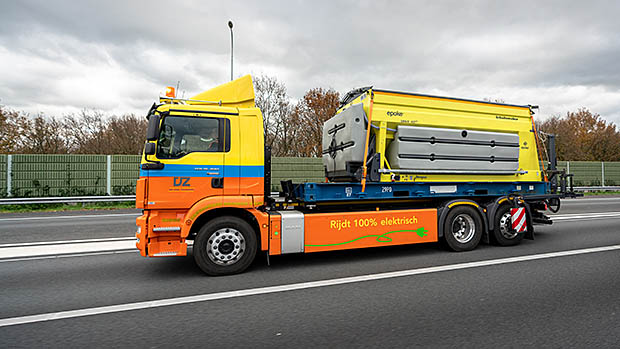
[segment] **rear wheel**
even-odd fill
[[[513,246],[519,244],[522,240],[525,234],[519,233],[512,229],[511,213],[510,211],[511,205],[503,205],[498,208],[495,214],[494,228],[492,232],[492,239],[495,244],[502,246]]]
[[[449,211],[444,224],[444,235],[443,239],[445,246],[454,251],[467,251],[475,249],[481,240],[483,226],[481,217],[473,207],[465,206],[458,206]]]
[[[237,217],[228,216],[214,219],[203,226],[198,233],[194,243],[193,252],[196,263],[206,274],[216,276],[234,274],[242,272],[252,263],[256,254],[257,246],[257,240],[255,232],[247,222]]]

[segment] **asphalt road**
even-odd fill
[[[245,274],[216,278],[204,276],[190,258],[144,259],[134,252],[0,263],[0,320],[40,314],[79,310],[96,314],[0,327],[0,347],[159,347],[182,346],[220,347],[314,346],[345,347],[515,347],[519,346],[576,347],[620,347],[620,248],[595,252],[582,249],[620,245],[620,216],[613,217],[562,219],[549,226],[538,227],[535,241],[526,240],[519,246],[505,248],[483,245],[474,251],[463,253],[448,253],[435,244],[405,246],[315,254],[272,257],[269,268],[261,255]],[[133,234],[135,216],[115,216],[84,218],[49,218],[58,215],[81,215],[85,213],[0,215],[0,235],[8,237],[10,242],[21,242],[128,236]],[[620,211],[620,198],[565,200],[561,215]],[[342,284],[342,278],[365,275],[368,281],[355,280]],[[203,295],[201,301],[188,303],[181,297]],[[108,313],[92,308],[119,305]],[[576,250],[565,256],[540,254]],[[38,220],[1,220],[26,217],[47,218]],[[162,302],[143,303],[131,311],[132,304],[158,300]],[[323,281],[320,288],[307,282]],[[97,215],[114,213],[107,211],[87,213]],[[254,295],[240,296],[251,288]],[[270,286],[283,286],[276,289],[264,289]]]
[[[0,236],[2,236],[2,244],[29,242],[84,239],[109,238],[134,236],[136,228],[135,220],[141,214],[141,210],[133,209],[117,210],[83,211],[26,213],[8,213],[0,214]]]

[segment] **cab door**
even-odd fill
[[[224,133],[227,137],[223,138],[228,141],[225,145],[224,150],[224,188],[223,196],[235,196],[240,194],[240,154],[241,148],[240,143],[239,122],[239,118],[235,116],[236,117],[226,117],[227,121],[224,125]]]
[[[221,200],[224,190],[224,170],[226,149],[230,143],[229,124],[229,119],[222,117],[218,114],[206,112],[185,111],[176,113],[172,111],[163,117],[160,128],[160,135],[157,143],[156,160],[163,164],[162,169],[147,170],[149,179],[147,209],[187,209],[201,199],[209,197],[216,197],[216,203]]]

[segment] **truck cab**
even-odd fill
[[[195,236],[205,213],[215,216],[218,209],[247,218],[258,226],[257,217],[249,217],[265,200],[263,123],[261,111],[254,106],[254,98],[251,76],[246,76],[186,100],[165,97],[148,112],[149,124],[144,154],[141,163],[140,177],[137,184],[136,208],[143,208],[144,214],[137,219],[139,229],[137,246],[143,256],[185,256],[187,249],[187,239]],[[261,221],[265,218],[260,214]]]

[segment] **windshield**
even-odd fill
[[[220,152],[224,151],[224,143],[230,143],[220,138],[225,134],[222,129],[226,119],[202,117],[166,116],[162,123],[158,142],[157,153],[157,158],[179,158],[187,154],[194,152]],[[229,144],[227,147],[229,151]]]

